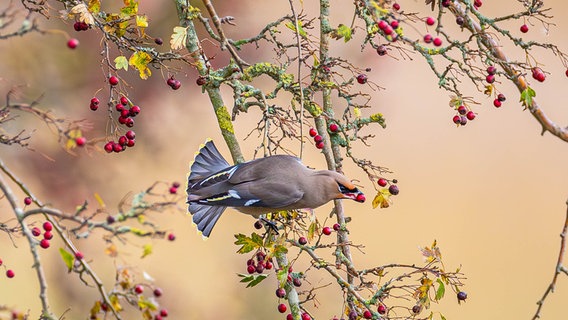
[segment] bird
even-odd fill
[[[329,170],[314,170],[307,167],[302,163],[300,158],[289,155],[274,155],[256,159],[231,166],[222,156],[210,138],[200,148],[190,166],[190,172],[188,176],[187,193],[188,212],[192,215],[192,220],[204,239],[209,237],[216,223],[227,207],[232,207],[241,212],[257,218],[264,214],[280,211],[300,209],[314,209],[321,206],[334,199],[350,199],[359,202],[365,202],[365,195],[347,178],[338,172]]]

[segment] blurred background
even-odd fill
[[[464,84],[464,92],[483,103],[474,109],[479,116],[464,127],[456,128],[451,119],[455,112],[448,106],[449,94],[437,88],[437,80],[419,55],[404,59],[397,55],[379,57],[373,49],[335,41],[332,55],[347,57],[353,64],[371,68],[368,79],[386,89],[372,92],[376,112],[382,112],[388,121],[385,131],[374,125],[372,147],[357,147],[356,152],[393,171],[401,191],[390,208],[373,210],[369,200],[365,204],[345,203],[348,214],[354,219],[350,226],[352,242],[366,245],[363,252],[354,251],[354,261],[360,268],[392,263],[422,264],[419,246],[427,246],[437,239],[447,269],[462,267],[469,299],[459,306],[451,296],[434,308],[450,319],[530,319],[553,276],[568,197],[568,144],[548,134],[540,135],[541,127],[518,102],[519,94],[510,83],[497,84],[508,99],[499,110],[493,107],[492,99],[479,94],[472,85]],[[140,192],[156,181],[184,181],[194,154],[207,137],[213,138],[225,156],[231,158],[222,142],[209,100],[195,83],[196,71],[186,67],[175,76],[183,83],[181,89],[173,92],[165,83],[166,71],[153,70],[154,76],[143,82],[135,71],[121,74],[131,85],[128,96],[143,109],[136,121],[136,146],[118,155],[79,150],[77,157],[62,151],[53,132],[38,120],[24,115],[4,128],[12,132],[23,127],[33,131],[32,151],[0,145],[0,157],[45,204],[71,211],[86,199],[93,204],[96,191],[111,209],[129,192]],[[276,309],[274,274],[257,287],[247,290],[236,274],[245,273],[247,256],[237,254],[233,234],[253,232],[253,219],[229,209],[218,223],[209,241],[202,241],[184,211],[155,214],[149,218],[177,235],[174,242],[143,239],[120,245],[118,259],[105,255],[102,234],[96,233],[77,243],[107,284],[112,285],[115,266],[128,265],[155,278],[155,285],[164,289],[159,303],[168,310],[172,319],[283,319]],[[94,95],[105,96],[105,77],[100,68],[101,50],[98,32],[73,32],[72,22],[62,23],[54,17],[41,23],[44,28],[63,30],[81,41],[77,50],[68,49],[63,34],[33,35],[0,42],[0,94],[4,95],[12,86],[23,85],[19,101],[28,102],[42,95],[41,107],[72,119],[87,118],[95,127],[86,137],[103,135],[107,119],[104,109],[94,113],[87,106]],[[31,267],[32,259],[23,239],[15,239],[15,246],[5,233],[0,233],[0,258],[17,273],[15,279],[0,278],[0,304],[28,312],[34,320],[39,314],[38,284]],[[63,245],[56,240],[50,249],[41,252],[49,281],[49,294],[55,312],[71,319],[84,319],[98,292],[81,284],[76,274],[68,275],[57,248]],[[230,38],[255,36],[260,28],[289,10],[289,2],[229,0],[215,3],[219,16],[235,16],[237,27],[227,27]],[[533,83],[541,107],[561,126],[568,120],[566,68],[549,52],[535,51],[533,55],[549,73],[545,83]],[[546,36],[543,25],[533,18],[529,36],[536,40],[555,43],[568,52],[568,4],[564,1],[547,1],[554,24]],[[149,35],[167,40],[176,22],[175,8],[169,2],[141,1],[139,10],[150,17]],[[307,306],[321,320],[342,314],[342,297],[333,280],[314,271],[309,279],[315,285],[333,284],[320,292],[314,305]],[[568,291],[567,278],[561,275],[555,291],[547,300],[541,319],[563,319]],[[481,9],[487,16],[501,16],[521,9],[518,1],[485,1]],[[255,109],[235,122],[238,137],[244,138],[255,125],[259,115]],[[352,3],[339,10],[340,1],[332,1],[333,24],[351,24]],[[370,201],[374,194],[372,183],[354,167],[346,165],[347,176],[361,180]],[[272,50],[246,50],[246,61],[271,60]],[[422,1],[401,1],[404,10],[432,15]],[[309,144],[305,162],[323,169],[323,157]],[[13,215],[6,201],[0,201],[0,222],[10,221]],[[154,254],[140,260],[141,245],[149,241],[154,245]],[[254,137],[243,143],[246,157],[251,158],[257,143]],[[519,20],[504,25],[516,33],[523,22]],[[522,51],[509,51],[511,57],[524,59]],[[327,216],[328,206],[316,211],[321,219]],[[225,92],[226,104],[232,104],[231,92]],[[226,60],[226,53],[217,52],[220,63]],[[308,12],[313,4],[306,2]]]

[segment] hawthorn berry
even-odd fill
[[[206,84],[207,82],[207,81],[206,77],[201,76],[196,79],[196,83],[198,86],[202,86]]]
[[[494,83],[495,79],[495,76],[491,74],[490,74],[486,76],[486,82],[490,84]]]
[[[355,201],[360,202],[360,203],[365,202],[366,199],[364,195],[365,194],[361,194],[361,193],[357,195]]]
[[[120,103],[124,106],[126,106],[128,104],[128,100],[125,96],[121,96],[120,101]]]
[[[333,226],[333,230],[338,231],[339,231],[341,227],[339,223],[335,223]]]
[[[120,136],[118,140],[118,144],[122,146],[123,146],[127,144],[127,140],[129,140],[124,136]]]
[[[339,128],[337,124],[335,123],[331,123],[329,126],[329,130],[333,133],[336,133],[337,132]]]
[[[121,116],[120,117],[124,118],[126,121],[126,118],[128,118],[130,114],[130,111],[126,109],[122,109],[120,112]]]
[[[165,317],[169,316],[168,315],[168,313],[167,309],[161,309],[160,312],[160,316]]]
[[[174,80],[172,85],[170,86],[173,90],[177,90],[181,87],[181,83],[178,79]]]
[[[565,72],[565,74],[568,78],[568,68]]]
[[[379,178],[377,182],[379,186],[384,187],[386,186],[388,182],[387,181],[385,178]]]
[[[461,26],[463,25],[465,21],[463,17],[459,16],[457,17],[456,18],[456,23]]]
[[[135,138],[135,132],[131,130],[129,130],[125,133],[125,137],[130,140],[134,140]]]
[[[459,301],[465,301],[467,298],[467,293],[462,291],[461,291],[457,293],[457,297]]]
[[[430,43],[434,40],[433,39],[432,35],[428,34],[425,34],[423,38],[424,42],[429,44]]]
[[[400,4],[396,3],[395,2],[392,6],[393,10],[397,11],[400,10]]]
[[[499,93],[497,97],[498,100],[502,102],[506,101],[506,97],[503,93]]]
[[[79,44],[79,43],[78,39],[72,38],[68,40],[67,45],[70,49],[75,49]]]
[[[363,314],[363,317],[366,319],[372,319],[372,314],[369,310],[365,310]]]
[[[460,117],[459,115],[455,115],[452,120],[455,124],[460,124]]]
[[[41,234],[41,230],[37,227],[33,227],[35,228],[32,228],[31,233],[32,231],[32,235],[37,237],[38,236]]]
[[[257,220],[254,224],[255,229],[261,229],[263,226],[262,222],[259,220]]]
[[[77,137],[75,140],[76,145],[82,147],[80,146],[84,146],[86,142],[87,141],[85,137]]]
[[[323,139],[320,135],[316,135],[314,138],[314,142],[318,143],[323,141]]]
[[[131,117],[134,117],[139,114],[141,110],[139,106],[135,105],[133,106],[129,109],[129,113]]]
[[[322,229],[322,233],[325,235],[330,235],[332,233],[332,229],[329,227],[327,226]]]
[[[144,290],[144,287],[141,285],[136,285],[134,289],[134,292],[137,294],[142,294]]]
[[[3,262],[1,258],[0,261],[0,266],[2,266]]]
[[[159,297],[162,296],[163,292],[162,289],[158,288],[155,288],[153,291],[153,293],[155,297]]]
[[[25,197],[24,200],[24,204],[27,205],[31,205],[32,201],[31,197]]]
[[[265,265],[265,269],[267,270],[271,270],[273,267],[273,266],[272,262],[268,261],[267,261]]]
[[[157,45],[161,45],[163,44],[163,40],[162,39],[158,37],[159,38],[155,38],[154,41]]]
[[[74,255],[76,260],[82,260],[84,257],[83,253],[79,251],[76,251]]]
[[[393,28],[389,25],[384,29],[383,30],[384,34],[386,35],[390,35],[394,32]]]
[[[419,314],[421,310],[422,309],[420,305],[414,305],[412,309],[412,312],[415,314]]]
[[[166,82],[168,86],[172,87],[174,85],[175,81],[175,79],[173,75],[169,78],[168,78]]]
[[[154,320],[163,320],[163,317],[161,315],[157,314],[156,314],[153,319]]]
[[[175,234],[171,233],[169,234],[168,235],[168,240],[170,241],[174,241],[176,238]]]
[[[489,75],[493,75],[496,74],[497,70],[495,66],[491,65],[492,66],[488,66],[486,70]]]
[[[118,153],[124,150],[123,146],[118,143],[113,143],[113,151],[116,153]]]
[[[177,182],[173,182],[172,185],[173,187],[178,188],[181,186],[179,182],[175,181]]]
[[[482,2],[481,0],[475,0],[474,2],[474,6],[479,7],[481,7],[483,3]]]
[[[499,99],[495,99],[493,102],[493,105],[498,108],[501,107],[502,103]]]
[[[442,6],[445,7],[449,7],[451,3],[451,0],[443,0],[442,2]]]
[[[382,45],[381,45],[379,46],[378,46],[376,51],[379,56],[383,56],[387,54],[387,50],[386,46]]]
[[[46,231],[52,231],[53,227],[53,226],[49,221],[45,221],[47,222],[44,222],[42,226],[45,232]]]
[[[365,84],[367,81],[368,80],[367,75],[363,74],[359,74],[356,78],[358,83],[361,84]]]
[[[107,216],[106,220],[108,224],[111,224],[115,222],[116,220],[114,216],[110,215],[108,216]]]
[[[286,317],[286,320],[294,320],[294,319],[293,315],[289,313]]]
[[[113,144],[115,144],[111,141],[107,142],[104,146],[104,150],[108,153],[111,153],[113,150]]]
[[[379,29],[383,30],[389,26],[387,22],[384,20],[380,20],[378,23],[378,25]]]
[[[528,25],[524,24],[520,27],[520,31],[523,33],[527,33],[529,30],[529,29]]]
[[[307,244],[307,240],[306,238],[302,236],[302,238],[301,236],[298,240],[298,243],[301,245],[305,245]]]
[[[315,137],[317,134],[317,133],[316,129],[312,128],[309,129],[309,134],[311,137]]]
[[[177,194],[177,188],[176,188],[172,186],[172,187],[169,188],[169,193],[172,194]]]
[[[476,116],[474,112],[473,111],[469,111],[466,115],[466,118],[471,121],[472,120],[474,120]]]
[[[323,141],[318,142],[316,144],[316,148],[318,149],[322,149],[324,148],[324,144]]]
[[[124,105],[123,106],[120,102],[119,104],[116,104],[115,107],[116,111],[121,112],[125,110]]]
[[[248,259],[247,262],[247,266],[250,265],[254,265],[255,264],[254,259],[250,258],[252,259]]]
[[[311,320],[311,316],[307,313],[303,313],[301,317],[302,320]]]
[[[427,17],[425,21],[427,25],[431,26],[435,24],[436,20],[432,17]]]
[[[43,236],[45,240],[46,239],[47,240],[51,240],[53,238],[53,234],[49,231],[46,231]]]
[[[82,29],[81,22],[77,21],[76,21],[73,26],[74,26],[74,30],[77,31],[81,31]]]
[[[126,118],[125,121],[125,125],[130,128],[134,126],[134,121],[133,119],[129,117],[130,118]]]
[[[381,304],[378,305],[377,312],[382,315],[384,315],[386,313],[387,309],[385,305],[381,303]]]
[[[391,21],[390,25],[393,29],[397,29],[399,25],[399,22],[396,20],[392,20],[394,21]]]
[[[50,247],[50,243],[48,239],[42,239],[40,242],[40,247],[44,249],[48,249]]]
[[[247,268],[247,272],[250,274],[252,274],[256,272],[256,267],[253,265],[248,265]]]
[[[284,298],[286,294],[286,290],[283,288],[278,288],[276,291],[276,296],[279,298]]]
[[[460,115],[465,115],[467,113],[467,109],[464,105],[460,105],[462,106],[459,106],[457,110]]]
[[[398,195],[399,193],[399,189],[397,185],[395,184],[393,184],[389,186],[389,193],[391,193],[393,195]]]
[[[119,81],[117,77],[115,76],[111,76],[109,79],[109,83],[111,86],[115,86],[118,85]]]
[[[13,278],[15,276],[15,272],[12,270],[10,269],[6,271],[6,276],[9,278]]]
[[[442,44],[442,39],[441,39],[437,37],[433,39],[433,44],[436,46],[441,46]]]
[[[278,305],[278,311],[281,313],[283,313],[287,311],[287,308],[285,304],[282,303]]]
[[[98,108],[100,102],[98,98],[94,97],[93,97],[90,102],[90,109],[94,111],[96,111]]]
[[[538,67],[535,67],[531,69],[532,71],[532,77],[538,81],[540,82],[544,82],[546,78],[546,77],[543,71]]]
[[[460,125],[466,125],[467,123],[467,118],[463,116],[461,116],[460,119]]]

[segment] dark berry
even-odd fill
[[[124,96],[123,95],[120,99],[120,103],[125,106],[128,104],[128,99]]]
[[[80,147],[85,145],[87,140],[86,139],[85,137],[79,137],[75,139],[75,141],[76,145]]]
[[[282,313],[286,312],[287,308],[285,304],[282,303],[278,305],[278,310],[281,314]]]
[[[262,222],[259,220],[258,220],[254,223],[254,227],[257,229],[261,229],[263,226]]]
[[[398,3],[394,3],[392,6],[393,10],[397,11],[400,10],[400,5]]]
[[[425,34],[423,38],[425,43],[430,43],[434,40],[433,39],[432,35],[429,34]]]
[[[382,315],[384,315],[386,313],[387,309],[385,305],[381,303],[381,304],[378,305],[377,312]]]
[[[412,309],[412,311],[415,315],[416,314],[420,313],[421,309],[421,306],[419,305],[414,305]]]
[[[442,6],[447,8],[448,7],[450,6],[452,0],[443,0],[442,2]]]
[[[276,291],[276,296],[279,298],[284,298],[286,294],[286,292],[284,288],[278,288]]]
[[[568,78],[568,68],[565,72],[565,74]]]
[[[463,301],[467,299],[467,293],[462,291],[460,291],[459,293],[458,291],[457,297],[459,301]]]
[[[495,99],[493,102],[493,105],[498,108],[501,107],[502,103],[499,99]]]
[[[506,101],[506,97],[503,93],[499,93],[497,97],[498,100],[502,102]]]
[[[201,76],[196,79],[196,84],[199,86],[205,85],[207,82],[207,81],[206,77]]]
[[[298,243],[301,245],[306,245],[307,243],[307,239],[305,237],[301,237],[298,239]]]
[[[325,235],[330,235],[332,233],[332,229],[329,227],[327,226],[322,229],[322,233]]]
[[[15,276],[15,272],[12,270],[10,269],[6,271],[6,276],[9,278],[13,278]]]
[[[144,287],[141,285],[136,285],[134,289],[134,292],[137,294],[142,294],[144,290]]]
[[[248,265],[247,268],[247,272],[250,274],[252,274],[256,272],[256,267],[253,265]]]
[[[139,114],[141,110],[139,106],[135,105],[130,108],[129,113],[131,117],[134,117]]]
[[[75,252],[75,258],[78,260],[82,260],[84,257],[83,253],[79,251]]]
[[[397,185],[395,184],[393,184],[389,186],[389,193],[391,193],[393,195],[398,195],[399,193],[399,189]]]
[[[520,31],[523,33],[527,33],[529,30],[529,29],[528,25],[524,24],[520,27]]]
[[[163,293],[162,289],[159,288],[155,288],[153,291],[153,295],[156,297],[161,297]]]
[[[459,115],[455,115],[452,120],[455,124],[460,124],[460,117]]]
[[[372,314],[369,310],[365,310],[363,314],[363,317],[366,319],[372,319]]]
[[[115,86],[118,85],[119,81],[117,77],[115,76],[111,76],[109,79],[109,83],[111,86]]]
[[[341,227],[340,224],[336,223],[333,225],[333,230],[338,231],[339,231]]]
[[[163,40],[162,39],[158,37],[159,38],[155,38],[154,41],[157,45],[161,45],[163,44]]]
[[[432,17],[427,17],[425,21],[427,25],[431,26],[435,24],[436,20]]]
[[[442,39],[441,39],[437,37],[433,39],[433,44],[436,46],[441,46],[442,44]]]
[[[486,72],[490,75],[492,75],[496,74],[497,70],[496,67],[491,65],[492,66],[488,66],[486,70],[488,71]]]
[[[317,133],[316,129],[312,128],[309,129],[309,134],[311,137],[315,137],[317,134]]]
[[[172,89],[174,90],[178,90],[181,86],[181,82],[178,80],[174,80],[172,85],[171,86]]]
[[[53,225],[48,221],[47,221],[43,223],[43,227],[44,231],[51,231],[53,229]]]
[[[31,205],[32,201],[31,197],[25,197],[24,200],[24,204],[27,205]]]
[[[176,238],[175,234],[171,233],[169,234],[168,235],[168,240],[170,241],[174,241]]]
[[[490,84],[494,82],[495,80],[495,76],[491,74],[489,75],[487,75],[486,78],[486,82]]]
[[[172,87],[174,85],[175,81],[175,80],[174,76],[172,76],[166,80],[168,81],[166,82],[168,86]]]
[[[262,263],[258,263],[260,264],[256,265],[256,269],[255,269],[258,274],[263,273],[264,269],[264,264]]]
[[[397,179],[393,179],[392,182],[393,183],[395,184],[399,182],[398,181]]]
[[[46,249],[50,247],[50,243],[49,240],[45,239],[42,239],[40,242],[40,247],[44,249]]]
[[[476,115],[473,111],[469,111],[466,115],[466,118],[471,121],[472,120],[474,120],[476,116]]]
[[[273,266],[272,262],[268,261],[267,261],[265,265],[265,269],[267,270],[271,270],[273,267]]]
[[[366,75],[364,74],[359,74],[356,78],[358,83],[360,84],[364,84],[366,83],[368,79]]]
[[[302,281],[298,278],[294,278],[293,281],[292,280],[294,286],[299,287],[302,285]]]
[[[338,130],[339,129],[337,124],[336,123],[332,123],[329,125],[329,129],[332,133],[336,133]]]
[[[459,16],[457,17],[456,18],[456,23],[461,26],[461,25],[465,24],[463,23],[465,22],[463,17]]]
[[[76,21],[73,26],[74,26],[74,30],[76,31],[80,31],[82,30],[81,23],[82,22]]]
[[[40,228],[36,227],[34,227],[33,229],[32,227],[31,233],[32,231],[32,235],[37,237],[38,236],[42,233],[41,232]]]
[[[46,231],[43,236],[45,240],[46,239],[47,240],[51,240],[53,238],[53,234],[49,231]]]
[[[467,118],[463,116],[461,116],[460,119],[460,125],[462,125],[462,126],[467,124]]]
[[[366,199],[364,195],[365,194],[359,193],[356,197],[355,201],[362,203],[365,202]]]
[[[106,220],[108,224],[111,224],[115,222],[116,221],[114,216],[110,215],[108,216],[107,216]]]
[[[247,262],[247,266],[250,265],[254,265],[255,263],[254,259],[250,258],[252,259],[248,259]]]
[[[73,38],[72,38],[68,40],[67,45],[70,49],[74,49],[79,45],[79,41],[77,39]]]
[[[378,46],[376,51],[379,56],[383,56],[387,54],[387,50],[386,46],[382,45],[381,45],[379,46]]]
[[[462,106],[459,106],[457,110],[460,115],[465,115],[467,112],[467,108],[465,106],[461,105]]]

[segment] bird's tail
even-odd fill
[[[193,215],[192,220],[205,239],[209,237],[214,226],[226,208],[222,206],[212,206],[189,202],[189,212]]]
[[[217,149],[211,139],[207,139],[207,141],[203,144],[195,155],[194,161],[190,165],[190,171],[188,179],[188,186],[190,186],[196,182],[205,178],[230,166]]]

